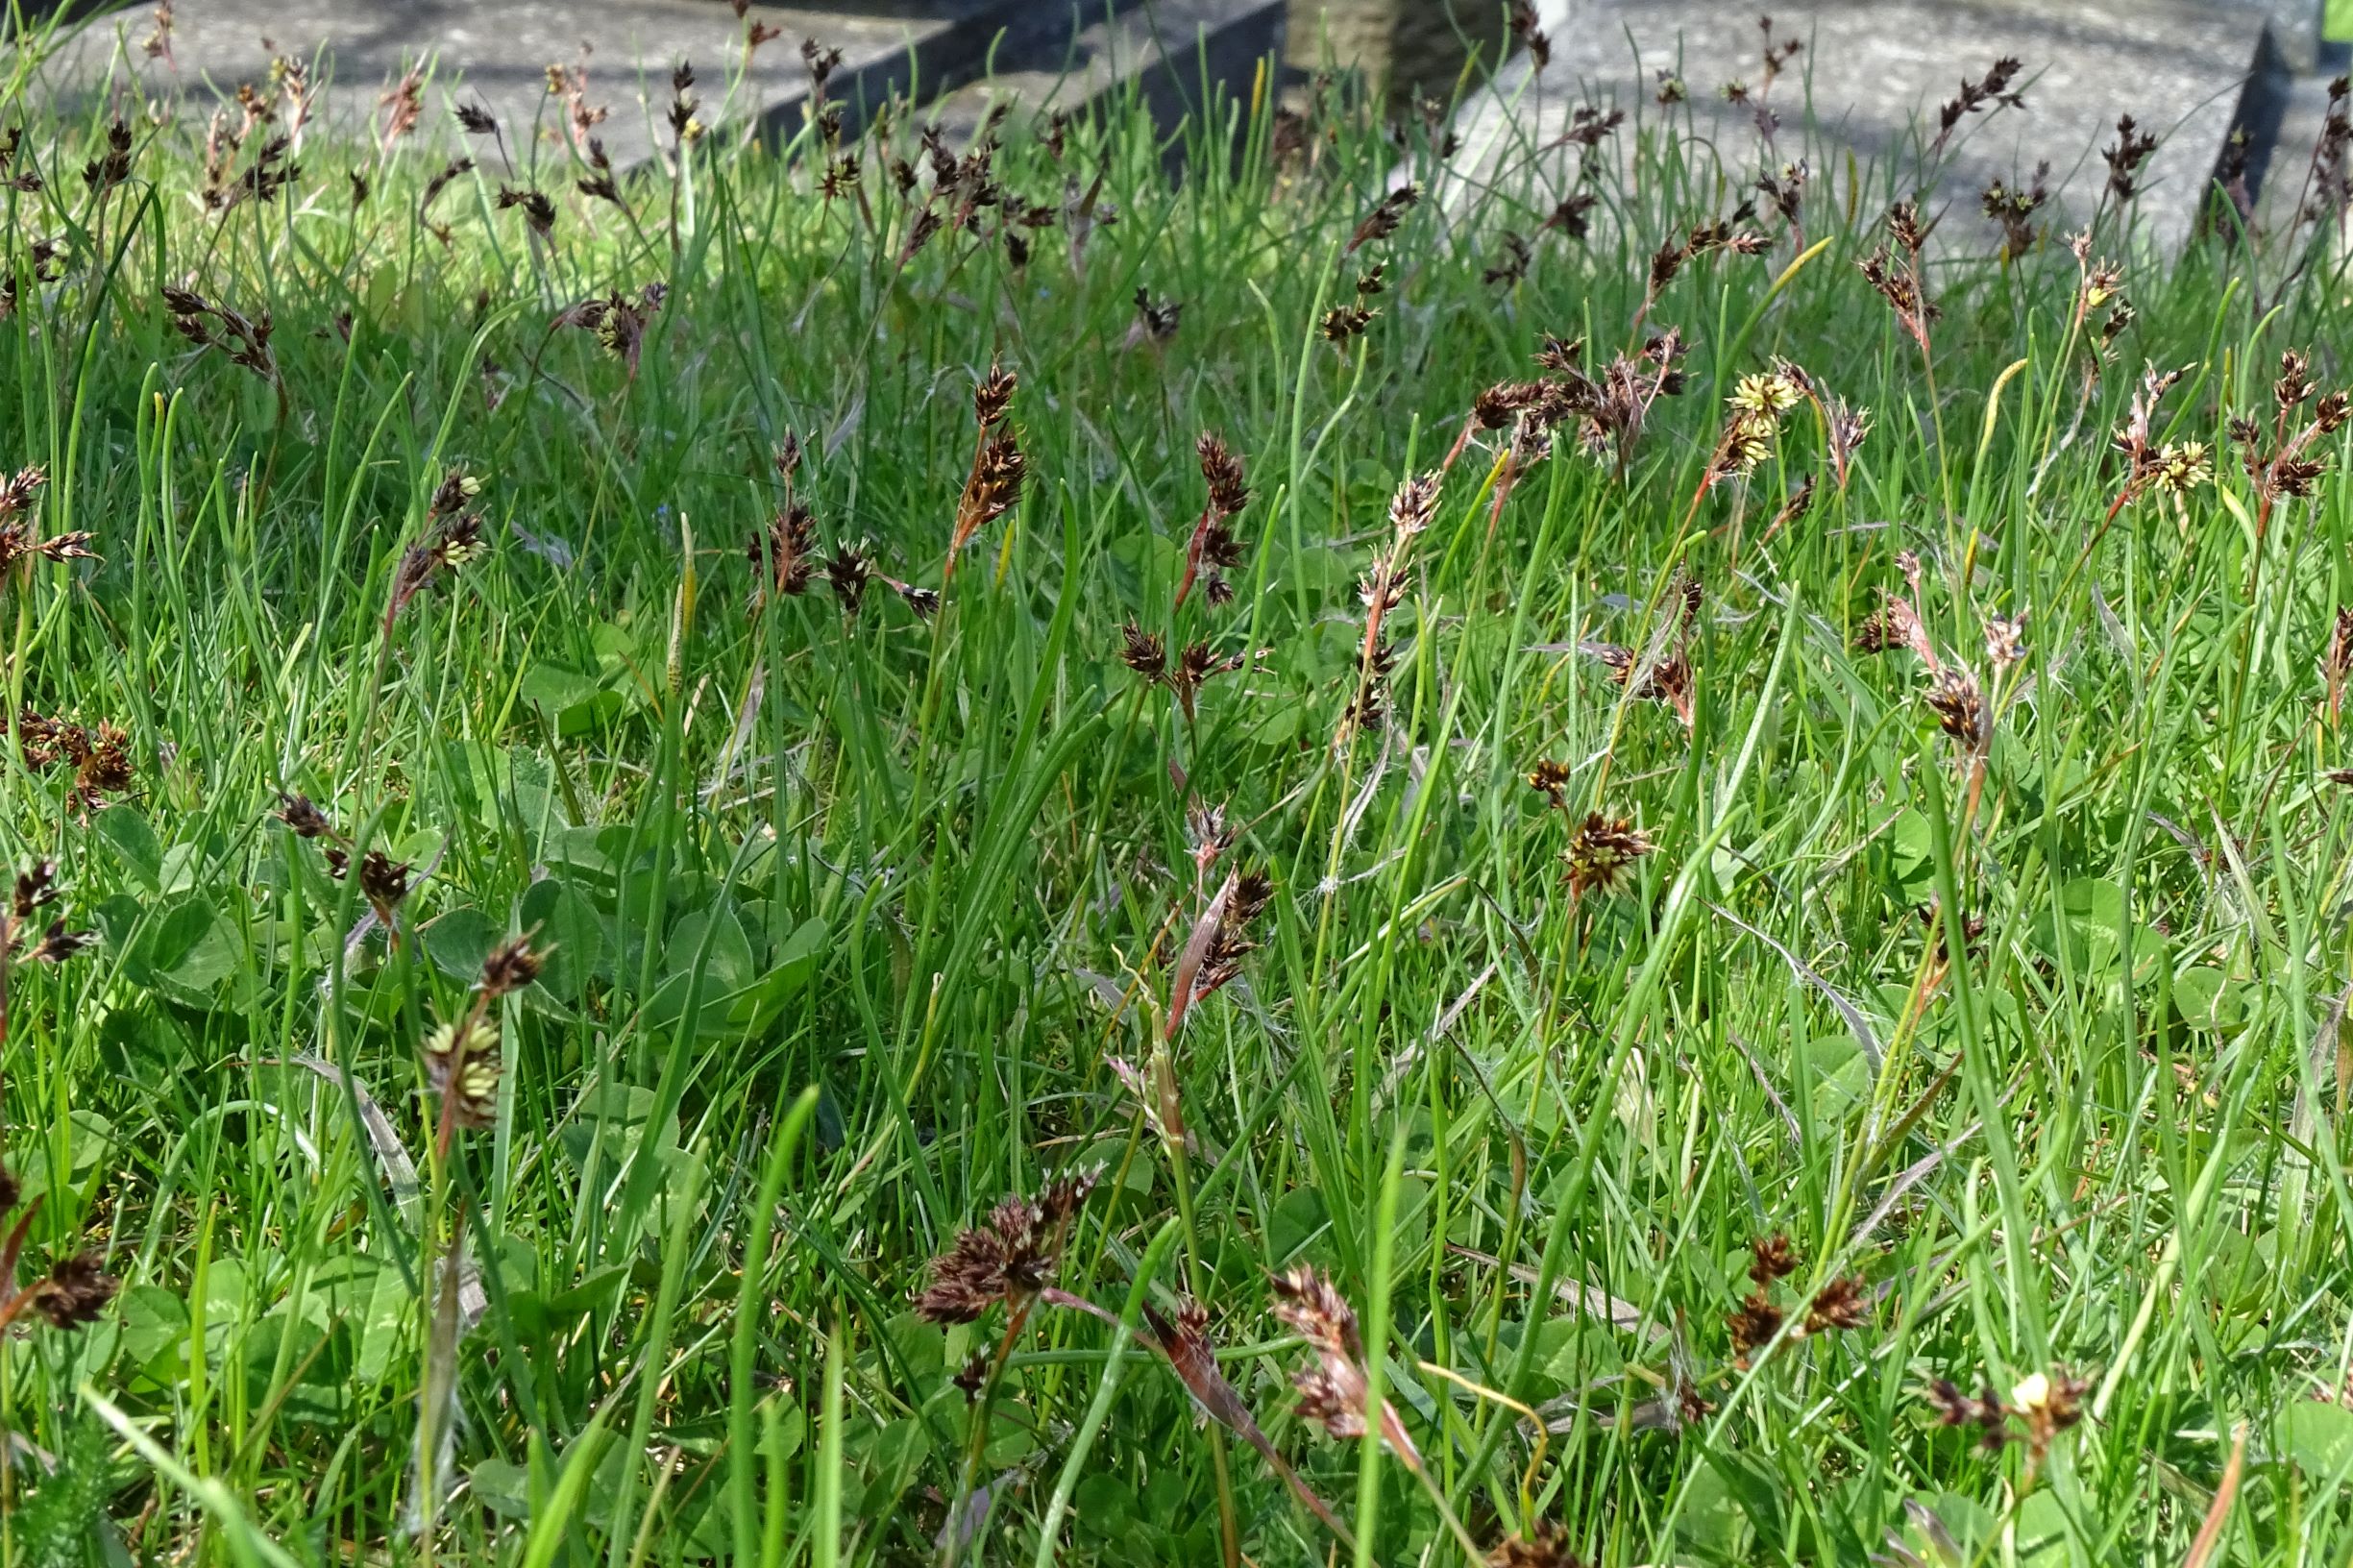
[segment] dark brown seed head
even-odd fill
[[[2309,358],[2304,355],[2291,349],[2282,353],[2280,373],[2274,386],[2275,400],[2281,409],[2286,410],[2300,404],[2312,397],[2316,388],[2309,375]]]
[[[1938,1415],[1940,1424],[1952,1428],[1976,1428],[1981,1445],[1989,1451],[1998,1451],[2012,1438],[2007,1424],[2007,1412],[1998,1393],[1988,1385],[1974,1398],[1951,1381],[1940,1379],[1929,1384],[1924,1394]]]
[[[29,961],[56,965],[65,961],[96,941],[96,932],[69,930],[64,919],[61,919],[51,923],[38,941],[25,954]]]
[[[52,902],[57,896],[54,863],[42,859],[16,875],[13,885],[12,909],[14,921],[18,923],[29,921],[37,911]]]
[[[1166,671],[1166,656],[1164,643],[1159,635],[1145,632],[1131,620],[1122,628],[1121,661],[1147,683],[1161,679]]]
[[[33,1288],[38,1291],[37,1309],[57,1329],[65,1330],[97,1321],[117,1291],[121,1281],[106,1271],[97,1252],[84,1252],[56,1262],[48,1276]]]
[[[429,502],[429,515],[435,519],[456,516],[482,488],[480,481],[460,469],[449,472],[437,485]]]
[[[1366,244],[1388,237],[1396,233],[1405,215],[1420,200],[1421,190],[1418,184],[1407,184],[1391,191],[1382,199],[1355,231],[1344,254],[1352,254]]]
[[[1215,567],[1231,569],[1240,567],[1246,559],[1246,551],[1239,539],[1221,522],[1210,521],[1200,529],[1200,555],[1204,562]]]
[[[1097,1173],[1089,1172],[1052,1184],[1039,1202],[1009,1198],[998,1204],[985,1222],[959,1233],[948,1251],[932,1260],[929,1283],[917,1298],[917,1314],[934,1323],[972,1322],[997,1303],[1016,1304],[1032,1297],[1050,1276],[1072,1217],[1094,1184]]]
[[[1319,330],[1326,341],[1341,345],[1363,332],[1376,312],[1360,303],[1331,307],[1320,319]]]
[[[1543,337],[1543,345],[1534,358],[1540,368],[1558,374],[1574,372],[1581,364],[1583,338],[1566,339],[1548,333]]]
[[[866,585],[874,573],[871,564],[857,548],[841,543],[826,560],[824,568],[829,585],[846,613],[855,615],[861,607]]]
[[[1563,856],[1571,894],[1580,896],[1591,892],[1612,894],[1628,880],[1637,860],[1654,851],[1655,844],[1625,819],[1612,819],[1594,811],[1575,829]]]
[[[1006,417],[1017,386],[1017,373],[993,361],[989,371],[974,386],[974,407],[976,422],[983,430],[991,430]]]
[[[1761,1289],[1796,1271],[1801,1264],[1786,1233],[1776,1232],[1772,1237],[1752,1240],[1751,1244],[1752,1260],[1748,1272],[1752,1282]]]
[[[360,890],[381,919],[390,924],[390,913],[400,905],[409,891],[410,865],[397,861],[379,850],[370,849],[362,857],[358,873]]]
[[[989,437],[978,455],[959,505],[956,532],[959,539],[968,538],[972,532],[1004,515],[1017,502],[1025,475],[1025,458],[1011,431]]]
[[[1495,383],[1484,389],[1474,399],[1471,411],[1472,422],[1482,430],[1500,429],[1542,399],[1546,390],[1544,383],[1535,381]]]
[[[1728,1329],[1737,1365],[1746,1367],[1752,1355],[1771,1341],[1779,1331],[1785,1316],[1761,1287],[1744,1298],[1739,1308],[1728,1316]]]
[[[765,562],[769,579],[779,593],[795,597],[803,594],[818,571],[815,517],[807,506],[796,502],[774,514],[764,531],[753,536],[747,550],[755,571]]]
[[[1649,289],[1654,296],[1663,290],[1677,276],[1687,257],[1685,246],[1679,241],[1669,239],[1661,244],[1652,257],[1649,276]]]
[[[84,731],[77,765],[76,790],[87,803],[95,805],[102,796],[128,791],[133,779],[129,734],[111,722],[102,722],[93,731]]]
[[[1835,1330],[1855,1330],[1867,1326],[1870,1320],[1870,1296],[1867,1283],[1859,1276],[1845,1276],[1832,1280],[1818,1292],[1809,1305],[1803,1326],[1807,1335]]]
[[[1356,1313],[1327,1277],[1306,1264],[1274,1276],[1270,1284],[1275,1296],[1274,1314],[1281,1322],[1303,1337],[1320,1355],[1357,1360],[1362,1354]]]
[[[1547,796],[1552,805],[1565,808],[1565,790],[1572,777],[1570,766],[1563,762],[1547,759],[1538,761],[1526,775],[1530,787]]]
[[[1197,440],[1196,447],[1201,472],[1208,487],[1211,509],[1222,517],[1229,518],[1241,512],[1247,505],[1249,495],[1241,463],[1215,434],[1205,432]]]
[[[441,571],[453,573],[486,554],[488,547],[483,538],[483,520],[479,513],[464,513],[446,522],[428,546],[431,566]]]
[[[1506,231],[1499,236],[1500,257],[1483,271],[1483,281],[1491,285],[1508,286],[1519,282],[1526,276],[1532,257],[1531,250],[1527,240],[1515,232]]]
[[[1057,1178],[1047,1184],[1037,1203],[1046,1225],[1060,1227],[1074,1217],[1104,1174],[1101,1164],[1093,1164],[1074,1173]]]
[[[1440,493],[1441,478],[1434,472],[1404,478],[1394,493],[1389,507],[1389,520],[1399,536],[1409,536],[1423,531],[1434,521]]]
[[[1924,698],[1946,733],[1972,752],[1977,750],[1985,739],[1983,698],[1975,678],[1965,669],[1953,664],[1939,672]]]
[[[517,992],[533,983],[541,973],[545,953],[530,946],[529,935],[513,937],[491,951],[482,965],[479,986],[484,994],[495,997]]]
[[[932,1261],[929,1283],[917,1298],[916,1311],[924,1320],[944,1324],[974,1322],[1003,1296],[1006,1257],[1005,1241],[991,1226],[983,1225],[959,1233],[948,1251]]]
[[[1508,1536],[1491,1552],[1486,1558],[1487,1568],[1584,1568],[1582,1561],[1570,1548],[1567,1534],[1551,1521],[1539,1521],[1530,1534]]]

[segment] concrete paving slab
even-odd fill
[[[158,97],[174,86],[233,95],[237,83],[264,81],[274,54],[322,61],[320,117],[351,128],[375,116],[382,88],[420,61],[436,62],[420,133],[456,142],[448,110],[455,103],[480,103],[513,135],[536,126],[551,139],[564,132],[563,105],[548,92],[547,66],[586,63],[590,101],[610,110],[599,132],[617,164],[636,162],[668,138],[669,71],[680,59],[694,63],[704,119],[798,124],[811,84],[798,51],[804,37],[844,52],[828,94],[850,110],[880,103],[891,91],[931,91],[969,79],[983,68],[992,39],[1022,40],[1037,30],[1067,26],[1035,0],[863,0],[856,10],[758,5],[741,21],[719,0],[178,0],[168,59],[149,57],[140,46],[154,29],[147,6],[120,11],[87,23],[48,68],[57,87],[88,89],[126,73]],[[744,29],[752,22],[777,31],[747,60]]]
[[[1636,122],[1687,115],[1727,191],[1752,188],[1759,172],[1806,156],[1809,120],[1831,150],[1897,168],[1901,184],[1926,184],[1932,204],[1949,207],[1941,242],[1998,244],[1999,231],[1978,213],[1978,193],[1995,180],[2030,186],[2039,163],[2051,164],[2044,223],[2080,223],[2100,199],[2121,114],[2162,139],[2136,177],[2141,232],[2159,245],[2176,245],[2191,233],[2267,37],[2261,11],[2154,0],[1835,0],[1770,6],[1774,37],[1803,44],[1766,91],[1758,0],[1555,0],[1538,13],[1551,40],[1551,61],[1541,69],[1523,52],[1458,117],[1463,146],[1454,165],[1483,181],[1528,169],[1556,195],[1566,190],[1581,149],[1556,144],[1581,106],[1625,110],[1629,120],[1607,156],[1626,157]],[[1917,159],[1921,126],[1933,137],[1940,105],[2004,55],[2024,61],[2016,89],[2028,107],[1973,113],[1955,133],[1940,171]],[[1656,102],[1662,70],[1682,82],[1688,102],[1668,108]],[[1759,100],[1780,122],[1771,138],[1758,130]],[[1749,102],[1727,102],[1721,89],[1743,83]]]
[[[1210,108],[1208,95],[1218,86],[1246,108],[1260,61],[1280,57],[1287,0],[1152,0],[1106,16],[1100,3],[1073,15],[1076,28],[1066,36],[1042,36],[1024,45],[997,50],[989,75],[950,93],[926,112],[954,141],[969,136],[997,103],[1015,104],[1025,113],[1078,111],[1132,90],[1138,92],[1158,125],[1169,131],[1189,116],[1197,122]]]

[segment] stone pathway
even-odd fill
[[[741,22],[718,0],[178,0],[170,62],[147,57],[139,46],[154,28],[147,6],[123,10],[89,24],[52,65],[52,82],[87,89],[128,70],[152,93],[172,82],[231,96],[238,83],[264,79],[274,53],[325,61],[321,113],[327,121],[353,124],[374,115],[382,87],[420,61],[433,61],[425,130],[455,135],[448,111],[456,103],[479,103],[510,129],[541,124],[550,135],[561,130],[562,105],[547,91],[547,66],[586,62],[591,99],[610,110],[599,132],[617,164],[637,161],[668,136],[669,73],[681,59],[695,65],[704,117],[798,125],[810,84],[798,48],[805,37],[844,52],[828,94],[855,112],[895,91],[935,92],[979,74],[992,44],[1031,53],[1070,33],[1067,20],[1036,0],[866,0],[855,10],[754,5]],[[747,24],[775,28],[777,35],[746,57]]]
[[[2039,221],[2079,223],[2101,198],[2120,114],[2162,139],[2138,175],[2136,207],[2148,236],[2169,247],[2189,234],[2257,63],[2264,19],[2260,11],[2160,0],[1838,0],[1771,6],[1774,38],[1802,44],[1767,89],[1758,0],[1552,0],[1542,16],[1552,35],[1551,63],[1537,72],[1523,53],[1458,117],[1464,146],[1456,165],[1482,181],[1532,169],[1539,196],[1556,197],[1573,175],[1580,148],[1555,144],[1581,105],[1625,110],[1628,120],[1606,156],[1626,157],[1637,122],[1687,114],[1704,140],[1693,144],[1702,188],[1718,184],[1728,209],[1764,170],[1811,155],[1819,178],[1826,143],[1836,163],[1848,150],[1905,188],[1922,178],[1915,126],[1934,135],[1940,105],[2003,55],[2024,62],[2015,86],[2028,107],[1972,113],[1955,132],[1932,199],[1946,209],[1943,243],[1996,245],[2000,232],[1978,212],[1978,195],[1992,181],[2031,187],[2038,164],[2048,161],[2051,200]],[[1662,70],[1682,82],[1689,102],[1669,110],[1656,101]],[[1770,137],[1760,131],[1754,107],[1761,102],[1780,122]],[[1727,103],[1721,88],[1744,83],[1749,103]]]

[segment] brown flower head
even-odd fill
[[[1293,1375],[1302,1418],[1322,1426],[1331,1436],[1343,1440],[1364,1436],[1369,1385],[1361,1365],[1362,1348],[1356,1315],[1348,1303],[1323,1275],[1305,1265],[1273,1278],[1276,1318],[1306,1340],[1314,1357],[1314,1364]]]
[[[1214,433],[1204,432],[1197,440],[1196,449],[1202,475],[1208,488],[1210,508],[1224,518],[1230,518],[1241,512],[1248,503],[1249,494],[1241,462]]]
[[[2035,1372],[2021,1380],[2010,1395],[2009,1408],[2023,1429],[2023,1436],[2034,1463],[2039,1463],[2058,1433],[2076,1425],[2082,1417],[2082,1397],[2090,1388],[2089,1381],[2071,1377],[2060,1368],[2047,1373]]]
[[[1988,1451],[1999,1451],[2012,1437],[2008,1425],[2008,1413],[1996,1390],[1988,1385],[1974,1398],[1949,1380],[1936,1380],[1925,1391],[1925,1397],[1937,1412],[1941,1425],[1956,1428],[1975,1428],[1980,1444]]]
[[[1319,331],[1326,340],[1335,344],[1343,344],[1364,331],[1377,311],[1361,303],[1333,306],[1320,318]]]
[[[1016,436],[1008,430],[986,436],[976,454],[958,506],[950,548],[951,561],[978,530],[1000,518],[1018,502],[1027,467]]]
[[[1973,753],[1981,749],[1987,738],[1987,714],[1982,693],[1974,676],[1962,666],[1950,665],[1938,672],[1924,698],[1945,733],[1960,744],[1964,751]]]
[[[1550,1521],[1539,1521],[1529,1534],[1508,1536],[1486,1556],[1487,1568],[1584,1568],[1582,1560],[1571,1550],[1566,1532]]]
[[[1565,790],[1571,778],[1571,771],[1567,763],[1546,759],[1533,765],[1527,776],[1530,787],[1547,796],[1552,806],[1566,810]]]
[[[838,543],[833,552],[824,562],[824,570],[829,585],[846,614],[855,616],[862,605],[865,589],[873,573],[871,563],[858,547]]]
[[[544,192],[535,188],[516,188],[502,186],[497,199],[497,206],[501,210],[521,208],[530,232],[544,240],[551,236],[556,214],[552,200]]]
[[[72,794],[86,809],[95,810],[104,805],[106,796],[127,792],[133,781],[129,733],[110,722],[101,722],[94,730],[76,729],[68,753],[76,765],[76,779]]]
[[[995,1206],[987,1221],[959,1233],[948,1251],[931,1261],[929,1285],[917,1297],[916,1312],[927,1321],[941,1324],[973,1322],[998,1303],[1018,1308],[1034,1296],[1051,1275],[1072,1220],[1100,1173],[1090,1171],[1051,1185],[1038,1202],[1009,1197]]]
[[[1958,97],[1942,105],[1939,119],[1939,132],[1929,149],[1932,156],[1942,152],[1950,135],[1966,116],[1991,106],[2024,108],[2022,96],[2009,89],[2023,64],[2017,58],[2003,57],[1996,61],[1981,79],[1962,81]]]
[[[1017,387],[1017,374],[997,362],[993,362],[988,373],[975,383],[973,400],[976,424],[982,431],[992,430],[1005,419]]]
[[[1832,1280],[1818,1292],[1809,1304],[1802,1327],[1804,1334],[1817,1334],[1832,1330],[1853,1330],[1867,1326],[1870,1320],[1870,1294],[1867,1284],[1860,1276],[1844,1276]]]
[[[1388,514],[1393,528],[1400,537],[1410,537],[1426,529],[1434,519],[1443,477],[1436,473],[1425,473],[1403,479],[1393,494]]]
[[[1596,811],[1575,828],[1562,857],[1572,896],[1580,896],[1595,892],[1606,894],[1616,892],[1630,877],[1635,862],[1654,851],[1655,844],[1626,820],[1609,818]]]
[[[2013,617],[1989,616],[1984,626],[1988,664],[1997,676],[2023,661],[2027,651],[2023,640],[2027,613],[2022,610]]]
[[[1751,1244],[1752,1258],[1749,1273],[1752,1282],[1761,1289],[1795,1272],[1801,1265],[1789,1237],[1785,1233],[1777,1232],[1771,1237],[1752,1240]]]
[[[65,1330],[97,1321],[119,1288],[121,1281],[105,1270],[100,1256],[94,1252],[84,1252],[57,1262],[48,1276],[31,1288],[37,1295],[37,1308],[56,1329]]]
[[[795,501],[773,515],[764,529],[752,536],[746,551],[756,573],[766,563],[766,576],[776,591],[788,596],[803,595],[818,570],[815,517],[808,507]]]
[[[60,919],[51,922],[42,935],[24,954],[28,961],[54,965],[62,963],[98,940],[94,931],[69,929],[66,920]]]
[[[1397,232],[1405,215],[1421,199],[1420,185],[1409,184],[1391,191],[1381,200],[1356,230],[1343,254],[1352,254],[1366,244],[1389,237]]]
[[[2101,151],[2108,167],[2107,193],[2120,203],[2132,201],[2138,192],[2138,174],[2142,164],[2153,154],[2160,142],[2155,135],[2138,128],[2132,115],[2123,114],[2117,121],[2118,143]]]
[[[1764,1288],[1759,1288],[1744,1298],[1739,1308],[1728,1316],[1728,1328],[1736,1364],[1745,1369],[1754,1353],[1772,1341],[1781,1329],[1785,1316]]]
[[[1207,642],[1194,641],[1181,650],[1164,677],[1177,696],[1188,721],[1196,718],[1196,694],[1211,678],[1244,668],[1245,660],[1241,654],[1218,655]]]
[[[394,928],[396,911],[409,892],[410,865],[396,861],[380,850],[370,849],[361,858],[358,874],[358,884],[361,892],[381,923],[388,929]]]
[[[1164,644],[1159,635],[1144,632],[1133,620],[1123,625],[1120,659],[1133,672],[1148,683],[1160,680],[1166,672],[1166,655]]]
[[[479,989],[486,996],[497,997],[523,990],[539,977],[547,952],[531,947],[529,933],[506,940],[486,956],[480,971]]]
[[[55,882],[56,870],[53,862],[41,859],[14,876],[11,911],[13,921],[20,923],[31,920],[35,914],[54,901],[59,892]]]

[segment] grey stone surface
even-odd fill
[[[1288,0],[1285,59],[1295,75],[1333,67],[1360,73],[1366,80],[1386,82],[1393,104],[1422,93],[1449,99],[1473,50],[1478,50],[1482,70],[1490,69],[1509,51],[1503,6],[1484,0]]]
[[[1170,130],[1188,115],[1197,118],[1210,108],[1206,95],[1217,86],[1246,107],[1260,61],[1280,54],[1287,0],[1149,0],[1107,16],[1099,0],[1073,15],[1078,25],[1066,34],[1046,34],[995,52],[989,74],[949,94],[926,112],[954,138],[969,135],[996,103],[1017,103],[1025,113],[1081,110],[1130,90],[1139,93],[1158,125]]]
[[[1752,187],[1759,170],[1810,156],[1817,174],[1850,151],[1900,188],[1927,184],[1932,204],[1948,204],[1944,243],[1996,242],[1998,233],[1977,211],[1976,194],[1991,181],[2031,181],[2038,162],[2049,161],[2054,197],[2045,221],[2081,221],[2099,199],[2118,117],[2126,113],[2164,141],[2141,173],[2137,208],[2143,233],[2159,244],[2176,244],[2191,231],[2266,37],[2261,8],[2137,0],[1838,0],[1769,6],[1777,34],[1805,44],[1765,100],[1780,122],[1769,143],[1750,109],[1724,102],[1718,89],[1736,79],[1754,91],[1763,86],[1757,0],[1554,0],[1539,12],[1552,41],[1552,62],[1539,73],[1523,54],[1462,110],[1459,190],[1532,174],[1532,200],[1566,189],[1579,150],[1552,145],[1580,105],[1624,108],[1629,118],[1609,156],[1626,157],[1637,120],[1689,114],[1703,183],[1719,178],[1727,193]],[[1959,84],[2005,54],[2022,60],[2025,109],[1980,112],[1957,132],[1938,172],[1920,162],[1916,151]],[[1655,104],[1656,70],[1679,72],[1689,103],[1670,110]]]
[[[1041,28],[1067,32],[1067,14],[1029,0],[864,0],[854,9],[756,5],[748,18],[781,30],[746,61],[743,24],[715,0],[178,0],[171,61],[146,57],[139,45],[153,28],[146,5],[117,12],[86,24],[48,69],[54,86],[86,89],[134,79],[144,92],[159,96],[172,85],[231,95],[239,82],[263,80],[274,53],[322,61],[322,119],[353,126],[373,116],[382,86],[421,61],[434,62],[424,131],[454,140],[447,110],[453,102],[480,103],[527,140],[535,122],[551,139],[562,131],[561,104],[546,93],[546,66],[579,61],[586,43],[591,100],[610,110],[600,132],[616,162],[633,162],[650,152],[670,99],[668,73],[679,59],[694,63],[705,120],[797,122],[809,88],[798,47],[804,37],[845,51],[830,95],[850,106],[877,103],[892,89],[936,90],[979,72],[993,37],[1020,41]]]

